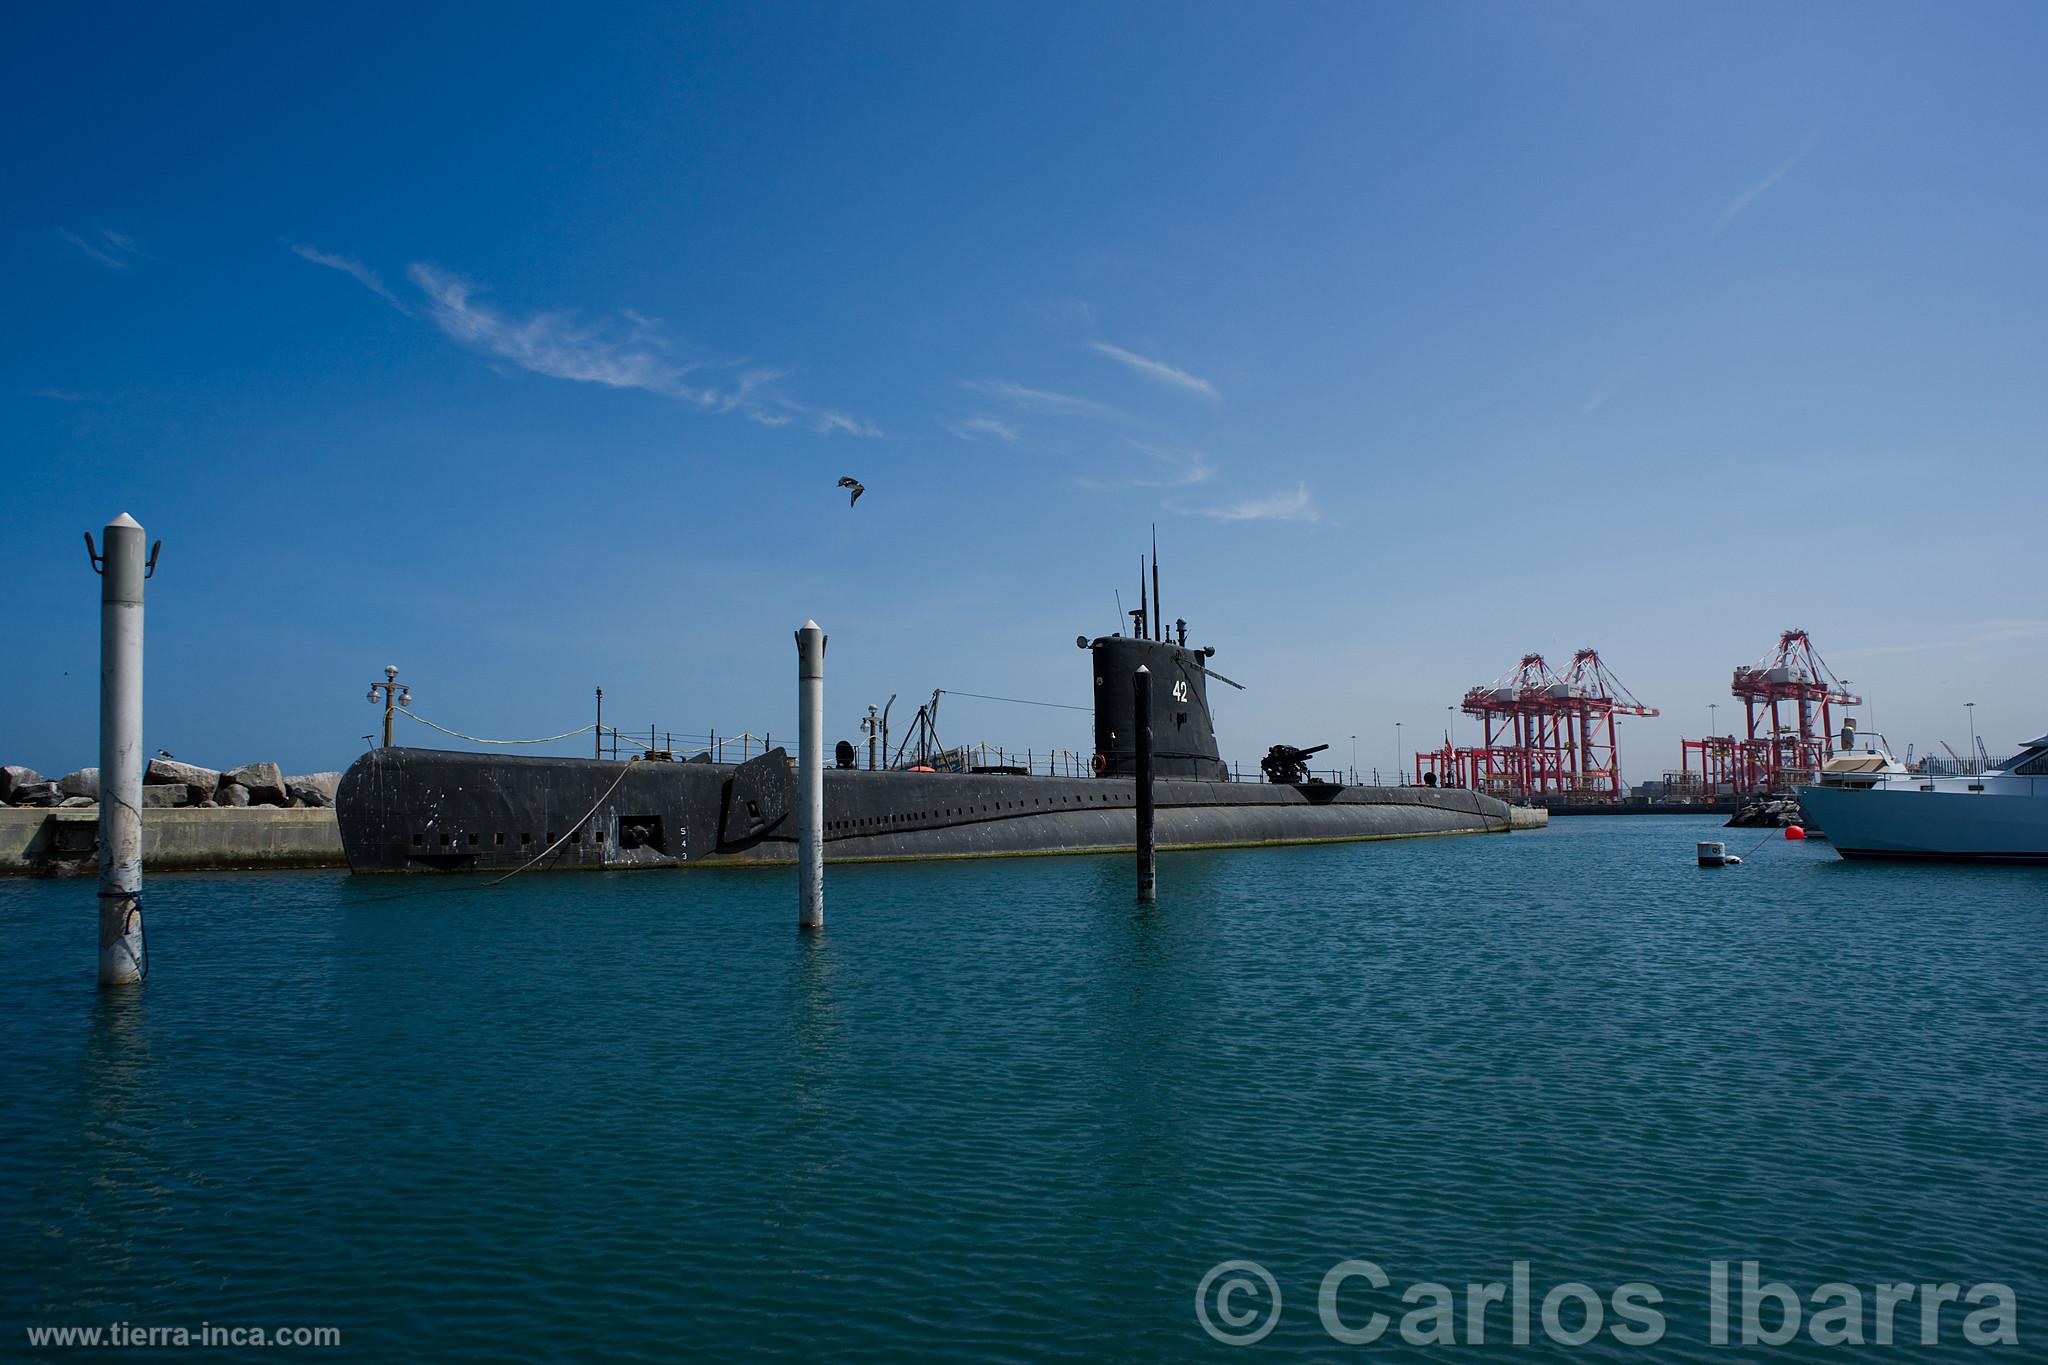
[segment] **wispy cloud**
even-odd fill
[[[1008,381],[984,380],[962,380],[960,384],[962,388],[1000,402],[1019,410],[1062,416],[1121,417],[1116,409],[1100,402],[1052,391],[1037,389]]]
[[[725,392],[720,402],[720,411],[744,411],[748,403],[774,383],[789,376],[792,372],[786,369],[757,368],[742,373]],[[644,328],[655,326],[652,321],[627,312],[625,317]]]
[[[395,296],[373,269],[355,259],[296,244],[290,248],[308,262],[346,274],[408,316],[423,316],[453,340],[479,352],[540,375],[618,389],[639,390],[677,399],[712,412],[737,413],[771,429],[801,422],[819,434],[883,435],[871,421],[833,409],[811,406],[773,391],[790,371],[756,366],[721,382],[740,362],[681,352],[658,320],[629,310],[592,322],[566,310],[514,315],[485,302],[475,282],[429,263],[413,263],[405,273],[424,299],[417,310]]]
[[[83,401],[86,396],[82,393],[73,391],[51,388],[46,388],[33,391],[31,396],[52,401],[71,403]]]
[[[350,257],[328,253],[306,244],[291,244],[290,248],[295,254],[312,263],[349,275],[402,313],[411,316],[412,312],[384,283],[378,275],[362,262]]]
[[[1108,490],[1124,488],[1182,488],[1205,482],[1215,477],[1215,470],[1205,451],[1133,440],[1126,443],[1134,450],[1148,457],[1151,463],[1145,474],[1122,478],[1102,477],[1084,477],[1077,480],[1080,486],[1095,490]]]
[[[103,228],[84,234],[60,226],[55,232],[58,237],[104,267],[115,270],[128,270],[135,260],[145,256],[132,239],[118,232]]]
[[[1886,643],[1829,651],[1837,659],[1864,658],[1912,655],[1934,652],[1949,653],[1982,646],[2048,638],[2048,621],[2016,619],[2004,619],[1977,623],[1968,634],[1957,638],[1916,640],[1908,642]]]
[[[414,263],[407,275],[428,299],[427,318],[451,338],[541,375],[623,389],[640,389],[723,409],[723,397],[685,380],[700,364],[674,361],[657,330],[648,321],[625,315],[625,326],[581,323],[568,312],[539,312],[523,318],[512,318],[476,298],[477,287],[469,280],[429,264]]]
[[[1223,521],[1319,521],[1321,516],[1304,481],[1298,482],[1294,488],[1225,505],[1202,507],[1173,506],[1169,509],[1187,515],[1197,515]]]
[[[1210,382],[1171,365],[1101,341],[1090,341],[1089,348],[1130,368],[1149,379],[1183,390],[1196,393],[1213,400],[1220,396]]]
[[[1006,444],[1015,444],[1020,440],[1021,432],[1015,427],[990,416],[976,415],[948,425],[947,431],[963,440],[995,439]]]
[[[793,403],[784,403],[791,410],[805,413],[809,416],[813,430],[822,434],[838,432],[867,437],[880,437],[883,433],[872,422],[827,409],[807,409]]]
[[[1092,322],[1093,314],[1091,306],[1086,300],[1075,297],[1068,297],[1036,302],[1026,302],[1025,307],[1045,321],[1061,327],[1085,326]]]
[[[1786,160],[1766,176],[1740,192],[1725,206],[1708,236],[1716,236],[1794,169],[1812,149],[1818,137],[1810,134],[1803,144]]]

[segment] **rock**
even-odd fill
[[[245,807],[251,804],[251,795],[248,789],[235,782],[223,782],[214,793],[212,799],[216,805],[224,807]]]
[[[166,785],[184,785],[194,789],[194,801],[209,799],[222,780],[222,775],[217,771],[173,760],[154,758],[148,764],[144,778],[145,786]]]
[[[332,805],[332,800],[328,795],[317,787],[295,780],[288,783],[288,791],[291,799],[290,804],[295,807],[308,808],[324,808]]]
[[[1787,825],[1806,823],[1796,797],[1783,795],[1749,797],[1726,823],[1727,828],[1781,828]]]
[[[146,808],[183,807],[192,804],[192,788],[177,783],[153,786],[144,786],[142,794],[142,806]]]
[[[63,799],[57,791],[55,782],[41,781],[37,783],[19,786],[13,792],[11,798],[12,804],[23,807],[42,808],[54,807]]]
[[[245,789],[248,797],[246,804],[283,806],[288,799],[288,792],[281,772],[275,763],[252,763],[222,773],[222,783],[233,783]]]
[[[66,797],[87,797],[96,803],[100,795],[99,768],[91,767],[75,771],[58,780],[57,787],[60,794]]]
[[[35,786],[45,781],[39,773],[26,766],[13,765],[0,768],[0,801],[21,804],[17,795],[18,791]]]
[[[319,801],[306,801],[307,806],[333,806],[341,776],[340,772],[326,771],[293,776],[288,776],[284,779],[288,792],[296,787],[303,786],[312,788],[325,798]]]
[[[64,796],[58,802],[59,808],[74,808],[93,807],[98,804],[95,799],[83,796]]]

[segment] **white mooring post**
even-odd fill
[[[808,620],[795,636],[799,655],[798,848],[800,928],[823,927],[823,759],[824,695],[823,668],[827,637],[815,621]]]
[[[99,845],[99,981],[102,988],[139,983],[145,971],[141,896],[142,874],[142,714],[145,536],[143,528],[124,512],[104,528],[104,553],[99,566],[102,578]]]

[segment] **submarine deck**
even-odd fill
[[[344,846],[353,871],[510,871],[532,864],[539,870],[790,864],[796,856],[792,775],[780,751],[744,764],[624,762],[393,748],[366,753],[345,774],[337,800]],[[825,773],[825,858],[837,862],[1111,853],[1131,850],[1135,839],[1135,782],[1129,779],[831,769]],[[1513,821],[1505,803],[1468,790],[1310,783],[1295,785],[1161,778],[1155,784],[1157,845],[1166,850],[1337,842],[1508,831]]]

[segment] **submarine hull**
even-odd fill
[[[517,757],[393,747],[364,754],[345,773],[336,800],[343,847],[354,872],[616,869],[794,863],[797,848],[794,781],[786,755],[779,749],[743,764]],[[1127,777],[1066,777],[830,769],[825,774],[825,860],[876,861],[1117,852],[1132,848],[1135,835],[1135,782]],[[1508,831],[1510,810],[1501,802],[1468,790],[1305,783],[1297,786],[1165,777],[1155,781],[1158,847],[1169,849],[1257,846]]]

